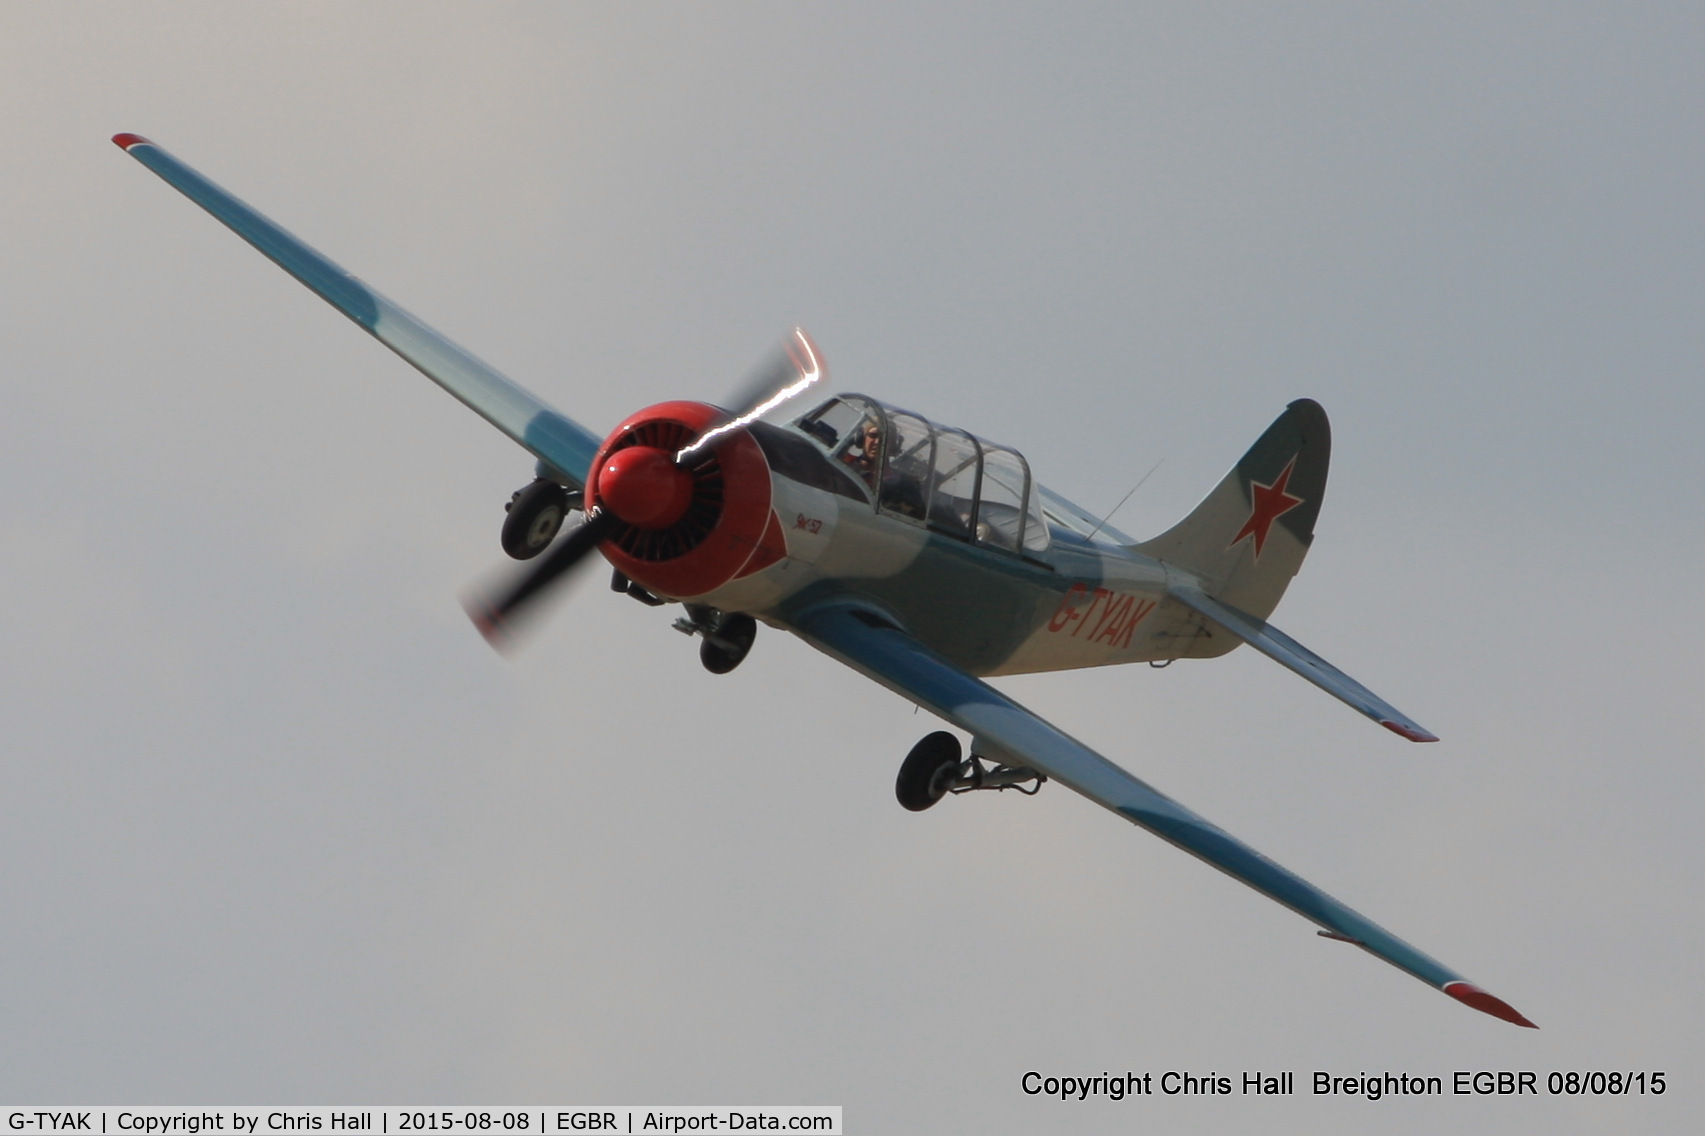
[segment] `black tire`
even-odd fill
[[[702,665],[713,674],[727,674],[739,665],[749,653],[756,637],[756,621],[749,615],[735,613],[721,615],[716,622],[713,634],[729,646],[723,646],[706,638],[701,641],[700,656]]]
[[[568,494],[564,487],[553,481],[539,478],[517,494],[509,504],[501,535],[502,547],[509,556],[518,560],[528,560],[542,553],[557,536],[569,509]]]
[[[909,811],[922,811],[931,807],[948,792],[951,774],[943,771],[958,769],[962,759],[962,746],[957,737],[944,731],[928,734],[914,746],[902,763],[896,781],[896,796],[900,804]]]

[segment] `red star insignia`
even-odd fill
[[[1296,458],[1291,461],[1271,484],[1267,485],[1252,481],[1253,510],[1228,547],[1234,546],[1247,536],[1254,536],[1254,557],[1258,560],[1272,524],[1278,517],[1302,504],[1304,499],[1287,493],[1288,481],[1293,472]]]

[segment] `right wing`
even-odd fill
[[[882,613],[850,602],[832,600],[802,612],[793,622],[793,630],[812,645],[975,736],[989,755],[1037,770],[1315,922],[1324,936],[1352,943],[1476,1009],[1522,1026],[1534,1026],[1516,1010],[1114,764],[978,679],[956,667],[890,622]]]
[[[551,473],[574,486],[583,486],[601,439],[435,331],[258,212],[148,140],[128,133],[114,136],[115,143],[440,386],[535,455]]]

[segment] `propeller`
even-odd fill
[[[594,507],[583,520],[561,536],[531,569],[512,582],[498,595],[475,595],[468,598],[464,605],[475,626],[493,647],[503,649],[509,642],[515,622],[537,599],[595,548],[614,525],[615,516],[608,511]]]
[[[827,370],[815,345],[803,329],[797,327],[728,398],[720,416],[677,449],[639,442],[609,452],[587,478],[596,484],[598,502],[542,556],[504,587],[468,597],[464,605],[477,629],[498,650],[508,645],[517,626],[574,568],[624,524],[645,530],[666,530],[686,517],[694,495],[694,470],[711,458],[718,440],[763,416],[816,383]]]
[[[801,327],[795,327],[792,334],[769,356],[727,400],[728,420],[705,430],[692,442],[675,454],[675,463],[683,468],[688,466],[719,437],[759,418],[815,384],[825,372],[825,366],[815,345]]]

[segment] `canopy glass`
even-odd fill
[[[956,429],[940,426],[916,414],[855,394],[843,394],[821,405],[793,424],[816,441],[843,471],[874,496],[877,509],[961,540],[1014,553],[1036,555],[1049,547],[1049,528],[1042,511],[1041,496],[1022,454]]]

